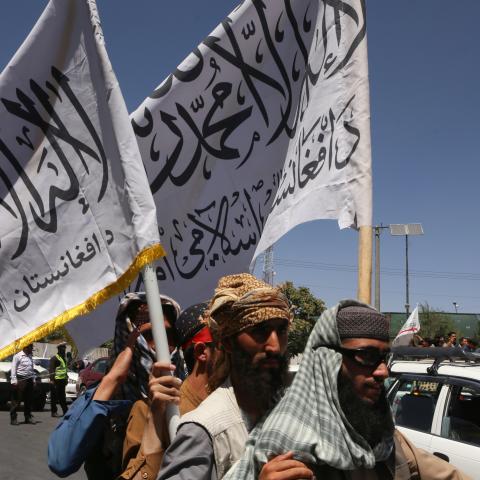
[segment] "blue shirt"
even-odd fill
[[[130,408],[133,402],[127,400],[116,400],[102,401],[92,400],[98,385],[96,385],[84,394],[76,399],[56,428],[50,435],[48,446],[48,465],[51,471],[60,477],[65,477],[77,471],[101,439],[109,418],[111,414]]]

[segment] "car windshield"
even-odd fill
[[[34,359],[34,364],[42,367],[46,369],[50,368],[49,367],[49,359],[43,358],[36,358],[38,359]]]

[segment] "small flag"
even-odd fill
[[[392,342],[392,346],[405,346],[409,345],[414,335],[420,330],[420,326],[418,310],[418,304],[408,318],[398,333],[396,337]]]

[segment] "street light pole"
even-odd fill
[[[459,304],[458,303],[454,301],[453,304],[453,305],[455,309],[455,310],[456,315],[458,312],[458,308]]]
[[[405,307],[407,319],[409,316],[409,276],[408,253],[408,236],[415,235],[423,235],[423,229],[421,224],[390,224],[390,231],[391,235],[396,236],[405,236],[405,245],[406,257],[405,261],[406,269],[406,296]]]
[[[380,238],[381,230],[384,229],[389,228],[388,226],[384,226],[381,224],[373,227],[375,234],[375,308],[380,311],[380,254]]]

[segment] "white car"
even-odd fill
[[[409,438],[416,446],[424,449],[451,463],[475,479],[480,479],[480,356],[469,355],[459,360],[459,349],[432,348],[414,349],[407,347],[394,349],[396,351],[411,352],[407,355],[402,355],[402,359],[396,359],[397,352],[390,364],[390,376],[394,379],[388,390],[388,395],[397,428]],[[413,359],[412,353],[415,349],[418,353],[413,354],[418,359]],[[420,355],[433,357],[422,359]]]
[[[67,373],[68,375],[68,382],[66,388],[66,397],[67,401],[69,400],[73,402],[77,397],[77,388],[76,386],[78,377],[78,373],[69,370]]]
[[[36,382],[34,383],[33,404],[33,411],[41,411],[44,409],[49,388],[48,370],[40,365],[36,365],[34,369],[36,374]],[[10,400],[11,394],[10,377],[11,373],[12,355],[0,363],[0,406],[5,407]]]

